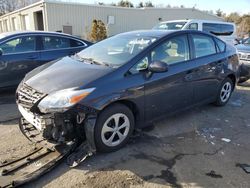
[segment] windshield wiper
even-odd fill
[[[75,55],[79,61],[85,62],[91,64],[101,65],[105,66],[109,66],[111,65],[105,62],[99,62],[95,60],[92,58],[84,58],[80,56],[77,54]]]

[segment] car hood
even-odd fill
[[[70,57],[64,57],[64,58],[48,63],[35,69],[26,75],[24,79],[24,83],[40,92],[48,94],[54,91],[70,88],[78,87],[82,87],[112,71],[114,69],[104,66],[100,65],[88,64],[74,59]]]
[[[250,54],[250,44],[240,44],[235,46],[239,52],[249,52]]]

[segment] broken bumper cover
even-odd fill
[[[53,151],[46,148],[39,147],[34,149],[30,153],[25,156],[20,157],[19,159],[11,160],[6,160],[0,164],[0,187],[14,187],[22,185],[35,179],[49,171],[58,164],[75,149],[76,145],[72,144],[73,145],[64,145],[56,146],[56,149]]]

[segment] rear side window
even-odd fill
[[[76,40],[70,39],[70,46],[73,47],[78,47],[86,45],[85,44],[81,42]]]
[[[214,34],[215,35],[229,36],[233,34],[234,30],[234,26],[231,24],[225,24],[209,23],[203,23],[203,31]]]
[[[226,47],[226,44],[222,41],[216,38],[214,38],[219,50],[219,52],[224,52]]]
[[[192,35],[195,51],[195,56],[196,58],[205,56],[213,54],[217,53],[216,52],[215,44],[212,38],[208,36],[204,35],[200,35],[197,34],[193,35]]]
[[[68,48],[70,47],[70,39],[66,38],[59,37],[53,36],[44,36],[43,38],[42,36],[42,41],[44,49],[45,50],[57,49]]]

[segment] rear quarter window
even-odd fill
[[[226,49],[226,44],[222,41],[216,38],[214,38],[216,43],[219,50],[219,52],[224,52]]]

